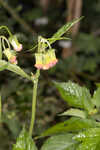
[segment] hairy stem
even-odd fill
[[[33,92],[32,105],[32,113],[30,126],[29,131],[30,136],[32,136],[32,133],[34,129],[35,118],[36,108],[36,102],[37,92],[38,80],[40,72],[40,70],[37,70],[34,81],[33,84],[34,82],[33,88]]]

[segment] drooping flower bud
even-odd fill
[[[23,48],[21,43],[19,43],[16,36],[11,36],[9,39],[9,40],[15,51],[21,51],[22,49]]]
[[[56,64],[58,61],[58,59],[56,57],[55,53],[55,49],[51,49],[50,51],[51,51],[50,55],[52,60],[51,62],[51,66],[52,68],[55,64],[56,66]]]
[[[41,53],[35,53],[35,57],[36,63],[34,66],[39,69],[42,69],[43,67],[43,54]]]
[[[36,53],[35,56],[36,62],[35,67],[39,69],[47,70],[52,67],[55,66],[55,65],[58,61],[55,54],[55,50],[53,49],[48,50],[47,52],[43,53]]]
[[[17,64],[18,63],[16,59],[16,57],[13,51],[8,48],[4,50],[4,53],[10,63],[15,64]]]
[[[55,50],[53,49],[51,49],[47,51],[45,55],[45,62],[43,66],[43,69],[46,70],[54,66],[55,66],[58,61],[55,54]]]
[[[9,63],[16,64],[18,63],[16,57],[17,56],[12,56],[9,61],[11,62]]]
[[[43,55],[43,59],[44,57],[43,62],[43,68],[41,69],[46,70],[47,70],[51,67],[49,65],[51,60],[50,59],[48,51],[47,53],[46,51]]]

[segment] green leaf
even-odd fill
[[[17,117],[14,112],[8,112],[4,113],[3,111],[2,118],[2,122],[7,125],[8,128],[11,133],[11,135],[14,135],[12,136],[16,138],[18,135],[20,131],[21,127],[20,121],[17,119]]]
[[[0,66],[2,67],[6,66],[5,69],[6,69],[15,73],[23,77],[29,79],[27,80],[31,80],[30,76],[23,71],[19,66],[12,64],[10,64],[10,63],[3,60],[0,60]],[[5,68],[3,68],[3,69],[4,69]]]
[[[54,82],[54,83],[56,87],[59,91],[63,99],[67,102],[68,102],[68,104],[74,107],[83,108],[88,111],[94,110],[93,109],[94,105],[93,104],[91,101],[91,96],[89,90],[85,87],[81,87],[77,84],[76,83],[72,83],[70,80],[69,82],[65,83],[67,82],[60,82],[62,83],[58,82]]]
[[[68,120],[61,123],[59,123],[43,132],[40,136],[41,137],[49,136],[51,135],[63,133],[68,132],[74,132],[72,133],[80,131],[84,129],[95,127],[100,127],[100,123],[97,123],[96,121],[89,119],[83,119],[75,117],[73,117]]]
[[[98,128],[91,128],[86,130],[82,132],[81,132],[73,137],[74,140],[81,141],[85,141],[91,138],[100,138],[100,127]]]
[[[99,150],[100,148],[100,128],[89,128],[91,129],[87,129],[86,131],[81,132],[73,137],[73,139],[78,141],[82,142],[77,149],[78,150]]]
[[[92,100],[93,104],[96,105],[97,109],[98,108],[100,107],[100,88],[99,86],[95,92],[94,92]]]
[[[94,84],[98,87],[100,87],[100,83],[96,83]]]
[[[0,71],[2,71],[6,69],[8,65],[9,64],[1,64],[0,69]]]
[[[93,119],[95,119],[95,120],[100,122],[100,113],[97,113],[93,115]]]
[[[41,150],[66,150],[72,146],[77,144],[77,142],[73,140],[72,141],[73,134],[61,134],[59,135],[53,136],[47,139],[43,146],[42,146]]]
[[[74,116],[82,118],[86,118],[87,117],[87,113],[84,111],[78,109],[74,109],[72,108],[59,115],[60,116],[68,116],[66,115],[70,116]]]
[[[26,129],[23,129],[18,138],[17,139],[16,145],[15,143],[13,146],[13,150],[37,150],[37,148],[33,140],[29,134],[27,134],[29,133],[24,130]]]
[[[62,27],[51,37],[52,39],[52,41],[50,41],[50,44],[54,43],[56,40],[56,38],[59,38],[65,33],[74,25],[82,19],[83,19],[83,16],[81,17],[70,22],[69,22]]]
[[[66,150],[76,150],[78,145],[80,144],[77,143],[67,148]]]
[[[74,25],[82,19],[83,19],[83,16],[81,17],[70,22],[69,22],[59,29],[52,37],[48,39],[50,43],[51,44],[52,44],[58,40],[61,40],[63,37],[61,39],[61,36],[65,33]],[[37,48],[37,45],[35,45],[32,49],[32,51]],[[67,38],[68,40],[70,39],[68,38]],[[46,47],[48,46],[47,44]],[[66,37],[64,37],[64,38],[65,38]]]
[[[96,138],[92,138],[94,139],[89,139],[85,141],[80,144],[79,145],[77,149],[78,150],[99,150],[100,148],[100,139]]]
[[[62,40],[72,40],[70,38],[64,37],[57,37],[59,38],[55,37],[57,38],[49,38],[47,39],[51,44],[53,41]]]

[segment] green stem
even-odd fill
[[[35,120],[36,106],[36,102],[37,92],[38,80],[40,72],[40,70],[37,70],[34,81],[33,84],[34,82],[33,88],[33,92],[32,105],[32,113],[30,126],[29,131],[30,136],[32,136],[32,134],[34,127]]]
[[[7,29],[6,30],[11,37],[12,35],[12,34],[8,28],[7,26],[1,26],[0,29],[5,28],[3,29]]]
[[[1,120],[2,108],[1,96],[1,93],[0,96],[0,123],[1,121]]]
[[[2,47],[1,42],[2,44],[1,37],[0,40],[0,59],[2,59]]]
[[[5,36],[0,36],[0,40],[1,38],[3,41],[0,42],[3,42],[3,47],[5,50],[4,42],[4,39],[7,44],[9,49],[11,49],[10,44],[8,40]]]

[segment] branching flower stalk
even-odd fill
[[[47,39],[40,36],[38,38],[38,43],[34,48],[30,49],[33,50],[37,48],[37,52],[34,54],[35,58],[35,62],[34,66],[37,69],[35,74],[28,75],[25,71],[16,64],[18,64],[17,57],[17,51],[18,53],[22,50],[23,46],[18,40],[16,36],[11,33],[8,27],[4,26],[1,26],[0,29],[5,29],[9,35],[7,35],[7,39],[5,36],[1,35],[0,38],[0,71],[7,70],[11,71],[29,80],[33,83],[33,88],[32,105],[31,122],[30,120],[29,132],[25,131],[25,128],[21,133],[21,134],[17,140],[16,144],[14,144],[13,149],[13,150],[17,150],[21,149],[25,150],[30,148],[35,150],[37,149],[34,142],[32,138],[33,133],[34,135],[35,117],[36,111],[37,95],[38,83],[40,74],[40,70],[47,70],[55,66],[58,61],[55,54],[55,48],[54,50],[51,46],[51,44],[58,40],[65,39],[67,38],[61,36],[67,31],[76,23],[81,19],[82,19],[82,17],[80,18],[66,24],[54,34],[51,38]],[[1,120],[2,115],[1,112],[2,108],[1,103],[1,95],[0,97],[0,122]],[[90,115],[95,114],[96,110],[96,109],[92,111],[91,110]],[[5,61],[5,57],[7,58]]]
[[[40,75],[40,69],[46,70],[52,67],[56,64],[58,60],[56,58],[54,49],[53,52],[50,44],[47,40],[40,36],[38,39],[38,51],[36,54],[35,52],[36,62],[35,66],[37,69],[35,76],[35,78],[33,75],[33,85],[34,83],[33,87],[33,91],[32,106],[32,113],[30,126],[29,131],[30,136],[32,136],[32,134],[34,130],[35,119],[36,107],[37,91],[39,77]],[[46,48],[48,44],[49,49],[47,50]]]
[[[37,53],[35,53],[35,57],[36,63],[34,66],[37,68],[36,73],[34,76],[33,73],[31,77],[30,77],[33,84],[33,88],[32,105],[32,111],[30,124],[29,131],[29,135],[32,136],[34,129],[35,120],[36,108],[37,92],[38,82],[40,74],[40,70],[43,69],[43,70],[47,70],[54,66],[57,62],[58,60],[56,58],[55,54],[55,50],[53,49],[52,48],[48,40],[40,36],[38,38],[38,46]],[[18,62],[16,58],[16,53],[22,50],[22,44],[18,42],[17,38],[14,34],[13,36],[12,34],[6,26],[1,26],[0,29],[5,28],[9,34],[9,37],[7,38],[4,36],[0,36],[0,59],[2,59],[2,57],[3,53],[11,64],[16,65],[18,64]]]
[[[40,69],[47,70],[52,67],[56,64],[58,60],[56,58],[55,54],[55,50],[53,49],[52,48],[48,40],[40,36],[38,38],[38,46],[37,53],[35,53],[35,56],[36,64],[34,65],[37,69],[36,74],[31,76],[30,77],[33,84],[33,90],[32,105],[32,109],[31,120],[29,130],[29,132],[30,135],[31,137],[34,130],[35,119],[36,107],[37,92],[38,82],[40,74]],[[18,63],[17,59],[16,58],[16,53],[22,50],[23,47],[21,43],[18,41],[16,36],[12,34],[8,28],[9,27],[3,26],[1,26],[0,29],[6,29],[9,34],[9,37],[7,38],[4,36],[0,36],[0,58],[2,61],[2,55],[4,54],[8,60],[8,62],[14,65],[13,67],[15,68]],[[3,66],[4,68],[5,70],[5,66]],[[14,72],[16,72],[15,70],[14,68]]]
[[[5,29],[8,33],[9,35],[7,39],[5,36],[0,36],[0,62],[1,66],[0,67],[0,71],[4,70],[6,69],[11,71],[19,75],[32,81],[33,85],[33,89],[32,104],[32,111],[30,124],[29,131],[29,135],[32,136],[34,130],[35,118],[36,108],[37,92],[38,82],[40,74],[40,70],[47,70],[55,66],[58,61],[55,54],[55,49],[52,49],[51,44],[55,42],[57,40],[66,39],[65,37],[61,37],[62,35],[76,23],[80,20],[82,19],[82,17],[66,24],[54,34],[51,38],[47,39],[44,38],[40,36],[38,38],[38,45],[35,46],[35,48],[38,47],[38,49],[34,56],[35,56],[35,60],[36,62],[34,66],[35,67],[37,68],[36,74],[34,75],[32,74],[31,76],[26,73],[17,65],[18,63],[17,59],[16,58],[16,53],[21,51],[23,47],[21,43],[18,40],[16,36],[12,34],[8,28],[9,27],[3,26],[1,26],[0,29]],[[2,60],[3,59],[2,55],[5,55],[8,61]],[[34,49],[33,47],[32,49]]]

